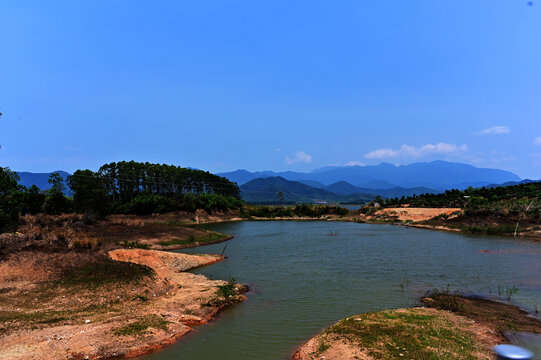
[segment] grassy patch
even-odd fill
[[[60,322],[68,319],[68,311],[45,311],[31,312],[9,311],[0,311],[0,323],[4,323],[12,321],[21,321],[31,323],[39,323],[44,324]]]
[[[433,293],[422,299],[423,303],[434,308],[453,311],[458,314],[474,320],[479,323],[482,323],[500,331],[511,330],[524,332],[541,333],[541,321],[533,317],[528,313],[517,307],[512,305],[480,298],[470,298],[454,294],[438,293]]]
[[[330,345],[325,342],[321,340],[317,348],[317,352],[318,354],[322,354],[324,352],[329,348],[330,348]]]
[[[74,323],[78,322],[82,323],[84,319],[90,318],[95,319],[104,314],[112,312],[119,312],[117,308],[111,306],[95,305],[91,305],[83,308],[70,310],[53,310],[33,311],[29,310],[21,311],[0,311],[0,334],[9,332],[21,328],[29,328],[42,327],[48,325],[60,323]]]
[[[150,245],[141,243],[138,241],[134,241],[124,240],[122,243],[123,246],[127,248],[134,248],[149,249],[150,247]]]
[[[170,226],[180,226],[193,225],[193,221],[187,220],[171,220],[169,221],[161,222],[161,224],[169,225]]]
[[[400,311],[387,311],[364,314],[344,319],[335,325],[326,330],[324,334],[336,335],[362,347],[372,356],[379,359],[395,359],[403,357],[412,359],[475,359],[473,354],[477,349],[475,342],[470,335],[456,328],[451,321],[431,314],[423,309],[408,309]]]
[[[113,333],[118,336],[140,335],[146,332],[148,328],[153,328],[158,329],[167,330],[167,326],[168,322],[161,317],[155,314],[151,314],[144,317],[134,322],[113,330]]]
[[[202,306],[218,306],[227,305],[225,306],[231,305],[240,301],[241,299],[239,292],[236,288],[236,280],[233,278],[224,285],[219,286],[213,298],[206,303],[202,304]]]
[[[236,283],[236,281],[233,277],[227,284],[219,286],[216,294],[218,297],[222,297],[226,298],[237,295],[237,294],[234,288]]]
[[[175,238],[171,240],[159,242],[159,245],[165,246],[178,245],[188,245],[190,244],[199,245],[220,240],[225,240],[229,236],[222,233],[216,232],[212,232],[208,231],[204,235],[200,236],[189,235],[187,238]]]
[[[95,288],[104,285],[116,283],[121,283],[125,284],[132,283],[138,283],[146,278],[150,278],[155,276],[155,271],[149,267],[142,265],[127,262],[117,261],[105,257],[98,258],[94,261],[83,265],[79,267],[75,266],[64,270],[60,280],[57,281],[57,284],[70,287],[77,286],[88,288]]]
[[[472,233],[477,233],[493,235],[497,235],[510,234],[514,233],[515,229],[515,225],[505,224],[507,225],[489,226],[456,226],[460,229]],[[524,231],[524,229],[517,229],[517,233]]]

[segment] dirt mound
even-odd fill
[[[412,308],[362,314],[343,319],[307,342],[294,354],[293,359],[297,360],[320,359],[397,359],[401,358],[408,359],[449,358],[458,359],[492,359],[491,349],[500,339],[497,333],[490,328],[448,311],[423,308]]]

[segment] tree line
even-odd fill
[[[236,184],[223,177],[204,171],[169,165],[121,161],[123,162],[105,164],[96,172],[89,170],[78,170],[65,181],[58,173],[52,173],[49,179],[50,189],[43,191],[34,185],[28,188],[18,184],[19,178],[17,174],[9,169],[0,167],[0,233],[16,229],[20,215],[41,213],[58,214],[74,212],[83,213],[90,213],[100,217],[112,213],[141,214],[161,213],[180,210],[194,212],[198,209],[203,209],[209,212],[240,208],[243,204],[240,198],[240,190]]]
[[[464,190],[452,189],[439,194],[431,194],[431,193],[391,199],[391,198],[385,200],[385,206],[393,206],[407,204],[413,207],[456,207],[473,209],[484,204],[494,203],[509,200],[523,199],[527,198],[534,199],[541,199],[541,182],[533,182],[531,183],[521,184],[509,186],[489,187],[474,188],[470,187]]]

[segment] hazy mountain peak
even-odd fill
[[[233,172],[219,174],[241,185],[258,177],[281,176],[288,180],[320,183],[324,185],[329,185],[341,181],[345,181],[354,186],[388,189],[398,186],[405,187],[423,187],[437,189],[445,189],[458,186],[462,187],[468,184],[475,186],[479,184],[497,184],[512,181],[521,181],[518,176],[508,171],[503,170],[478,168],[472,165],[441,160],[436,160],[429,162],[420,162],[398,166],[383,162],[377,165],[357,166],[329,166],[317,169],[309,173],[294,172],[290,171],[277,173],[271,172]]]

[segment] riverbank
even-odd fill
[[[203,276],[184,272],[190,269],[222,261],[223,257],[211,255],[191,255],[141,249],[117,249],[108,252],[108,256],[70,252],[61,254],[51,253],[21,252],[9,255],[0,265],[0,319],[0,358],[5,359],[102,359],[132,357],[160,348],[174,342],[192,330],[192,326],[206,323],[215,317],[220,310],[230,305],[244,300],[245,286],[220,280],[210,280]]]
[[[92,347],[83,351],[94,351],[94,358],[114,356],[129,356],[174,342],[190,329],[182,328],[162,315],[160,303],[175,286],[161,270],[175,265],[176,260],[163,258],[155,254],[169,254],[150,250],[171,239],[177,239],[178,243],[166,246],[192,247],[209,243],[201,238],[208,234],[221,234],[191,226],[198,224],[247,220],[236,213],[211,215],[204,213],[189,214],[171,213],[157,216],[112,216],[105,220],[86,223],[84,217],[77,215],[65,215],[54,217],[28,217],[23,220],[18,233],[7,235],[8,244],[1,247],[0,315],[2,319],[1,335],[7,338],[11,333],[24,335],[26,330],[41,336],[37,338],[10,338],[8,356],[23,356],[34,349],[46,355],[50,351],[42,341],[55,342],[57,349],[76,359],[79,355],[71,350],[90,345],[82,343],[61,347],[71,341],[70,337],[82,337],[75,330],[87,332],[85,326],[96,324],[107,329],[102,338],[95,333]],[[221,285],[205,285],[213,290],[214,297],[202,299],[212,319],[214,309],[222,308],[228,297],[216,298],[217,291],[230,291],[232,286],[222,281]],[[283,220],[310,221],[317,220],[362,222],[354,213],[350,217],[328,214],[314,217],[252,218],[251,220]],[[199,324],[208,318],[203,312],[190,314],[196,309],[188,309],[180,315],[182,325]],[[131,346],[109,349],[107,339],[116,339],[117,345],[124,343],[117,336],[134,336],[134,352],[127,351]],[[335,230],[331,227],[319,233],[323,236],[337,236]],[[181,298],[178,304],[171,302],[169,313],[182,309]],[[144,310],[151,303],[159,304],[155,313]],[[142,260],[158,256],[156,260],[147,263]],[[148,314],[148,317],[133,317],[136,313]],[[222,274],[216,273],[212,278],[220,278]],[[199,236],[195,242],[189,236]],[[188,315],[195,315],[202,319],[194,319]],[[206,258],[206,265],[214,262]],[[167,331],[173,329],[175,336]],[[223,251],[221,246],[215,253]],[[219,238],[210,241],[224,241]]]
[[[541,241],[541,225],[540,220],[534,221],[530,218],[515,214],[502,215],[498,213],[484,212],[468,212],[461,208],[431,208],[402,206],[404,207],[382,208],[370,207],[362,209],[358,212],[357,221],[376,224],[381,223],[394,224],[423,229],[457,232],[520,237],[533,240]]]
[[[447,358],[460,359],[493,359],[492,347],[507,341],[508,331],[539,333],[541,329],[541,321],[514,306],[479,298],[469,298],[446,293],[438,293],[422,299],[423,303],[430,308],[417,308],[390,310],[362,314],[349,317],[326,329],[301,346],[292,356],[293,360],[326,359],[395,359],[399,358],[412,359]]]

